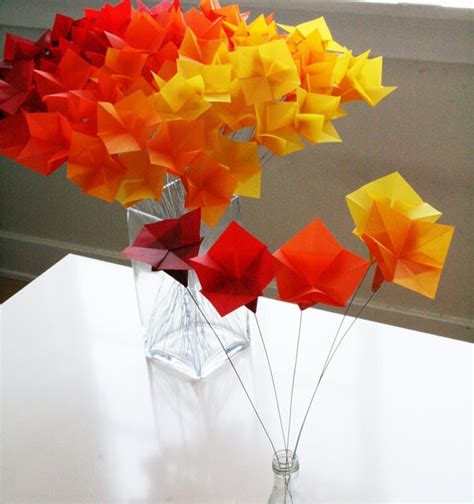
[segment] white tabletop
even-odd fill
[[[0,503],[113,503],[117,502],[236,503],[265,502],[272,488],[271,451],[229,365],[200,382],[191,381],[161,367],[147,365],[144,356],[131,268],[69,255],[4,304],[1,311],[2,347],[2,479]],[[347,337],[325,377],[299,447],[301,485],[312,502],[472,502],[472,345],[359,319]],[[286,417],[299,315],[298,307],[262,298],[257,313],[273,362],[284,413]],[[304,311],[300,360],[296,382],[293,427],[298,427],[321,363],[341,316],[318,310]],[[278,447],[282,448],[278,421],[262,349],[252,323],[252,344],[235,361]]]

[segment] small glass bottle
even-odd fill
[[[274,482],[272,492],[267,504],[300,504],[309,502],[302,494],[299,485],[299,461],[297,456],[290,450],[280,450],[273,456],[272,467],[274,475]]]

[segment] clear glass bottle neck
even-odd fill
[[[299,469],[299,461],[297,455],[290,450],[281,450],[274,454],[272,464],[272,468],[273,472],[276,477],[280,477],[284,479],[290,476],[297,476]]]
[[[272,468],[274,475],[273,489],[267,504],[298,504],[306,501],[301,499],[300,492],[298,486],[299,461],[297,456],[290,450],[282,450],[275,453],[272,462]]]

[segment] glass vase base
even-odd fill
[[[221,351],[210,357],[206,363],[200,369],[196,369],[195,366],[175,355],[163,351],[159,349],[148,348],[145,342],[145,347],[146,357],[150,360],[187,376],[192,379],[199,380],[206,377],[221,366],[225,366],[228,360],[227,355],[232,357],[244,350],[249,346],[249,342],[237,342],[225,348],[228,355]]]

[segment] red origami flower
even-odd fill
[[[279,295],[279,299],[298,304],[302,310],[318,303],[336,306],[344,306],[362,279],[369,266],[369,262],[361,257],[343,248],[320,220],[315,219],[274,253],[276,261],[276,277]]]
[[[255,238],[238,224],[234,220],[226,229],[206,254],[193,258],[189,262],[193,265],[202,287],[201,292],[210,301],[222,317],[244,305],[255,312],[256,310],[258,296],[262,295],[263,290],[274,277],[273,258],[266,246]]]
[[[164,271],[186,287],[188,280],[188,270],[192,269],[187,261],[198,254],[202,239],[200,235],[200,211],[197,209],[178,218],[165,220],[143,226],[132,245],[126,248],[122,253],[131,259],[151,265],[153,271]]]

